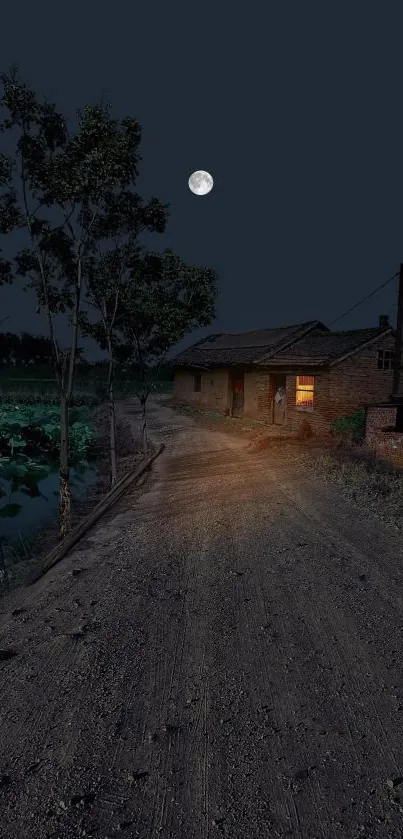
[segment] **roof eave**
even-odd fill
[[[190,362],[185,362],[177,363],[172,365],[174,369],[182,369],[203,370],[207,371],[216,365],[203,365],[194,363]]]
[[[325,365],[329,363],[329,358],[327,357],[314,358],[310,357],[289,357],[285,359],[273,359],[266,362],[262,362],[262,366],[266,367],[293,366],[300,365],[321,366]]]

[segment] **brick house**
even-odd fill
[[[242,416],[263,421],[296,432],[304,426],[305,430],[317,434],[330,434],[333,420],[353,413],[370,402],[387,400],[392,388],[393,358],[395,339],[393,329],[387,324],[374,328],[340,332],[331,331],[319,320],[291,326],[233,334],[222,333],[208,336],[180,353],[171,361],[174,372],[174,396],[177,401],[217,410],[231,416]]]

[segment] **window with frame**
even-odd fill
[[[303,376],[296,376],[296,401],[295,403],[297,408],[309,409],[313,409],[314,403],[314,376]]]
[[[394,370],[394,350],[378,350],[378,369],[389,370]]]
[[[199,373],[194,375],[194,392],[200,392],[201,390],[201,373],[200,375]]]

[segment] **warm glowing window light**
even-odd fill
[[[314,376],[296,376],[296,406],[301,407],[313,407],[314,399]]]

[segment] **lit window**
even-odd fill
[[[196,392],[200,392],[201,390],[201,374],[195,374],[194,377],[194,391]]]
[[[394,354],[393,350],[379,350],[378,353],[378,369],[383,369],[385,370],[394,369]]]
[[[314,376],[296,376],[296,406],[303,408],[313,408],[314,400]]]

